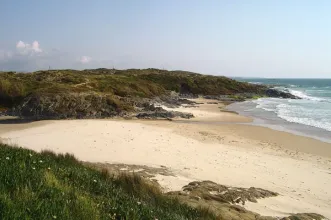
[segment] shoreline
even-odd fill
[[[307,125],[294,122],[291,122],[279,117],[276,113],[266,111],[262,109],[257,109],[256,106],[257,104],[252,102],[252,100],[246,100],[245,102],[241,102],[233,103],[227,106],[228,110],[234,111],[243,116],[250,117],[254,120],[249,124],[256,126],[259,126],[269,128],[273,130],[286,132],[301,136],[308,137],[321,141],[328,143],[331,143],[331,137],[330,139],[331,132],[323,129]]]
[[[180,108],[182,110],[191,111],[199,117],[188,120],[192,123],[182,123],[183,120],[168,121],[164,120],[113,120],[105,119],[46,121],[33,122],[26,124],[0,124],[0,135],[3,141],[15,144],[35,150],[49,149],[58,153],[71,152],[79,159],[83,161],[155,166],[165,166],[174,172],[176,177],[159,175],[156,178],[163,187],[169,190],[179,190],[191,181],[200,180],[210,180],[220,184],[236,187],[258,187],[277,192],[281,196],[265,199],[259,199],[257,203],[246,203],[244,207],[259,214],[277,216],[286,216],[291,213],[306,212],[315,212],[331,219],[331,190],[327,187],[331,180],[331,145],[317,140],[271,129],[247,124],[230,124],[231,122],[240,123],[249,123],[252,119],[232,113],[219,111],[222,104],[205,104],[196,109]],[[226,124],[216,124],[222,121]]]

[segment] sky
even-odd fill
[[[106,68],[126,69],[131,68],[156,68],[172,70],[185,70],[207,74],[231,76],[254,77],[331,78],[331,1],[327,0],[171,0],[69,0],[0,0],[0,70],[31,71],[51,68],[56,69],[71,68],[75,69]]]

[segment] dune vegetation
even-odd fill
[[[217,218],[206,209],[193,208],[181,203],[175,199],[162,194],[159,188],[153,184],[143,181],[140,177],[136,176],[121,175],[116,177],[112,176],[105,171],[98,171],[89,167],[85,166],[71,155],[65,154],[58,155],[47,151],[39,153],[30,150],[8,146],[1,143],[0,148],[0,219],[35,219],[128,219],[132,220],[137,219],[215,219]]]
[[[172,91],[186,94],[205,95],[234,95],[242,93],[253,93],[259,95],[264,94],[266,87],[240,82],[221,76],[213,76],[181,71],[171,71],[155,69],[130,69],[126,70],[104,69],[95,69],[91,70],[58,70],[38,71],[30,73],[0,72],[0,105],[4,108],[10,108],[21,103],[27,96],[42,96],[46,94],[60,94],[92,92],[100,94],[107,94],[118,106],[129,104],[124,98],[150,98],[167,94],[167,92]]]

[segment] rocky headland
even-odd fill
[[[153,119],[160,118],[169,119],[177,117],[189,119],[194,115],[171,111],[154,106],[163,105],[169,107],[177,107],[183,104],[196,104],[188,99],[200,97],[222,101],[228,103],[261,97],[277,97],[294,99],[298,98],[292,94],[263,86],[240,82],[221,76],[211,76],[181,71],[170,71],[154,69],[133,69],[125,70],[103,69],[77,71],[73,70],[59,70],[39,71],[31,73],[22,73],[4,72],[0,73],[0,110],[3,114],[36,120],[53,119],[87,119],[121,117],[132,118],[132,117]]]

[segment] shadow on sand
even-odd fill
[[[35,122],[36,120],[27,119],[15,118],[4,118],[0,117],[0,124],[25,124]]]

